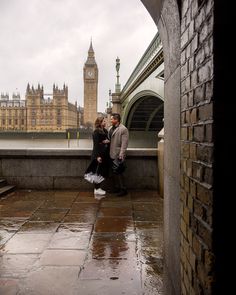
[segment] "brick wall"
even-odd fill
[[[181,286],[182,294],[211,294],[213,277],[212,273],[214,258],[212,247],[212,231],[213,193],[212,187],[213,183],[213,108],[213,1],[209,0],[183,0],[181,10],[181,181]]]

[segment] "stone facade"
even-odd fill
[[[0,130],[13,130],[26,131],[27,129],[27,123],[26,119],[27,115],[27,110],[25,102],[25,100],[21,100],[19,94],[13,94],[12,99],[9,99],[9,95],[7,94],[3,94],[2,92],[0,102]]]
[[[0,130],[11,131],[53,131],[64,132],[68,129],[76,129],[78,126],[78,113],[77,106],[68,102],[68,87],[64,85],[63,89],[59,89],[57,86],[53,85],[53,94],[45,94],[42,86],[38,85],[38,88],[30,87],[28,83],[25,100],[22,100],[18,97],[14,96],[12,100],[3,95],[0,102]]]
[[[89,126],[93,126],[98,114],[97,113],[97,107],[98,85],[98,68],[95,59],[93,47],[91,42],[88,54],[87,60],[84,66],[84,124]]]
[[[57,86],[53,85],[53,93],[52,98],[44,99],[43,87],[38,86],[38,89],[30,88],[28,84],[26,95],[27,109],[27,131],[39,131],[43,130],[56,131],[64,131],[70,128],[77,128],[77,109],[75,105],[68,103],[68,87],[64,85],[63,89],[59,89]]]

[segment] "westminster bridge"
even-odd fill
[[[122,122],[126,125],[130,132],[131,139],[136,138],[136,143],[138,138],[142,139],[146,143],[145,147],[157,147],[158,133],[163,127],[164,107],[164,62],[163,49],[159,34],[157,33],[146,50],[132,73],[120,93],[112,93],[112,101],[113,105],[112,109],[108,109],[108,113],[113,111],[122,112]]]

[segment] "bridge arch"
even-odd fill
[[[149,90],[145,90],[138,93],[130,100],[129,104],[127,104],[125,112],[124,111],[123,121],[130,131],[154,131],[159,132],[163,128],[164,108],[164,103],[163,98],[153,91]]]

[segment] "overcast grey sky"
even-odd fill
[[[157,31],[156,27],[145,8],[139,0],[44,0],[0,0],[0,92],[6,92],[10,94],[18,90],[24,99],[27,82],[36,86],[40,82],[44,87],[45,93],[52,93],[52,87],[54,82],[61,88],[64,82],[69,86],[69,100],[83,106],[83,67],[86,60],[91,37],[99,70],[98,111],[104,111],[108,97],[109,87],[113,92],[115,81],[115,60],[118,55],[121,61],[120,80],[123,86]]]

